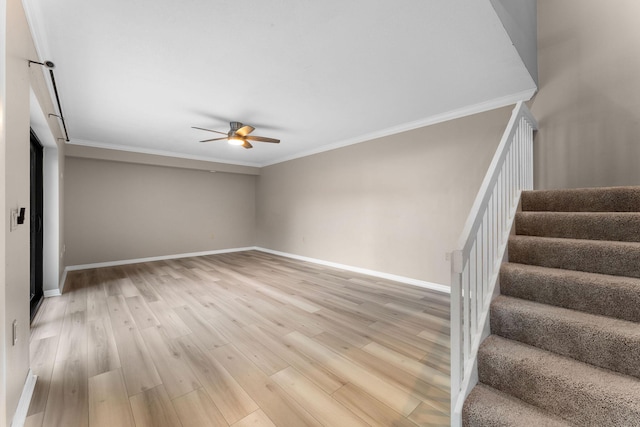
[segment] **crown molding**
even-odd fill
[[[211,157],[192,155],[161,150],[149,149],[124,145],[103,143],[94,141],[72,138],[67,144],[119,151],[122,151],[135,153],[177,158],[210,162],[220,163],[239,166],[256,167],[261,167],[262,165],[258,163],[248,162],[242,162],[225,160]]]
[[[299,153],[259,165],[264,167],[317,154],[376,139],[412,130],[423,127],[456,119],[496,109],[515,104],[520,101],[527,101],[531,99],[538,89],[535,88],[472,105],[422,119],[406,123],[367,134],[357,137],[333,143]]]
[[[528,90],[454,110],[444,113],[366,134],[361,136],[340,141],[267,162],[262,163],[231,161],[212,157],[192,155],[161,150],[149,149],[125,145],[111,144],[75,138],[71,139],[67,144],[129,152],[187,159],[228,164],[232,165],[254,167],[261,168],[345,147],[396,134],[484,112],[515,104],[519,101],[529,101],[538,90],[534,88]]]

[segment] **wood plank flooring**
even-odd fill
[[[184,427],[406,426],[449,426],[449,295],[381,279],[251,251],[70,272],[63,296],[46,299],[33,324],[31,336],[31,365],[38,379],[26,422],[29,427],[151,427],[174,426]]]

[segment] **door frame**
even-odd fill
[[[43,283],[44,279],[44,182],[43,178],[44,158],[44,149],[38,138],[32,128],[30,131],[30,316],[32,321],[44,297]]]

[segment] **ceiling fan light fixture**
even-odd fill
[[[250,149],[254,147],[249,141],[265,142],[272,143],[280,143],[278,139],[263,137],[261,136],[249,135],[256,129],[249,125],[244,125],[239,122],[230,122],[230,130],[226,133],[220,131],[197,127],[193,127],[191,128],[212,132],[223,135],[225,136],[216,138],[201,140],[202,143],[222,140],[226,140],[231,145],[241,146],[246,149]]]
[[[241,138],[237,136],[230,136],[228,139],[228,143],[232,145],[243,145],[245,141]]]

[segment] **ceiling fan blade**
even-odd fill
[[[280,140],[272,138],[270,138],[259,136],[246,136],[245,139],[253,141],[265,142],[274,143],[278,143],[281,141]]]
[[[220,137],[222,138],[217,138],[204,140],[200,141],[202,143],[221,140],[225,140],[228,138],[226,137]]]
[[[246,136],[255,130],[255,128],[251,126],[247,125],[245,125],[238,129],[237,129],[235,133],[240,136],[244,137]]]
[[[245,149],[249,149],[253,148],[252,144],[249,143],[249,142],[245,140],[245,141],[242,145]]]
[[[222,132],[214,130],[207,129],[198,127],[194,127],[192,126],[193,129],[195,129],[207,131],[221,134],[223,135],[227,135],[227,133]]]

